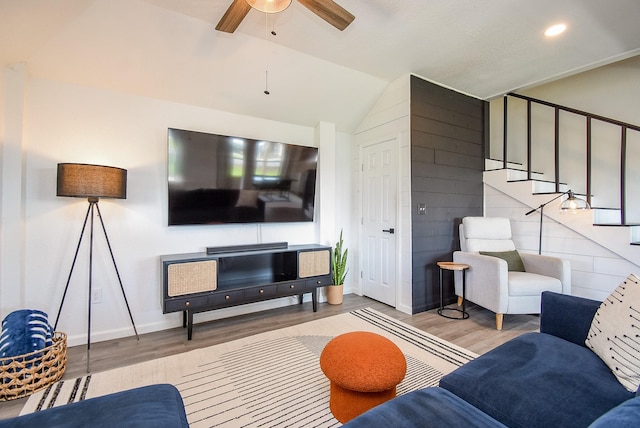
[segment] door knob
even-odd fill
[[[391,229],[381,230],[384,232],[388,233],[393,234],[395,233],[395,229],[393,228],[389,228]]]

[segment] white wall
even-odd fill
[[[354,287],[353,283],[357,269],[354,268],[353,245],[353,239],[354,235],[350,226],[353,205],[351,184],[352,178],[350,166],[353,147],[353,136],[335,132],[335,127],[332,123],[321,122],[316,129],[316,137],[319,141],[319,149],[322,156],[320,160],[318,180],[322,184],[319,193],[321,202],[319,217],[316,222],[319,227],[319,243],[335,247],[341,231],[343,232],[344,247],[349,250],[347,261],[347,273],[343,290],[344,294],[349,294],[357,291]],[[326,290],[322,289],[323,300],[326,300]]]
[[[540,86],[518,91],[524,95],[640,126],[640,110],[636,107],[640,94],[640,55],[628,59]],[[620,148],[621,132],[619,127],[599,121],[592,120],[592,194],[594,206],[608,208],[620,207]],[[561,111],[560,118],[560,181],[566,183],[577,193],[586,194],[586,123],[585,118]],[[532,132],[533,149],[532,170],[543,173],[548,180],[554,180],[554,112],[552,108],[534,105],[532,109],[532,119],[534,126]],[[526,168],[526,102],[509,96],[508,141],[509,161],[521,163]],[[627,202],[629,210],[627,220],[631,223],[640,223],[640,203],[634,195],[640,192],[640,170],[634,166],[640,162],[640,132],[627,131]],[[496,99],[491,102],[491,158],[502,159],[503,125],[503,99]]]
[[[313,128],[289,124],[127,94],[41,79],[27,79],[23,76],[5,84],[5,92],[13,92],[25,80],[24,104],[3,97],[3,108],[19,119],[3,120],[4,127],[24,130],[9,141],[3,137],[3,151],[7,151],[9,142],[15,141],[25,162],[15,167],[15,156],[3,156],[2,170],[11,177],[2,180],[2,195],[19,193],[16,201],[24,211],[11,206],[11,218],[18,217],[18,226],[24,227],[24,240],[19,239],[19,231],[8,229],[4,215],[1,234],[3,273],[0,289],[2,316],[15,309],[27,307],[41,309],[48,313],[53,324],[67,278],[88,204],[82,199],[56,197],[56,164],[60,162],[80,162],[118,166],[128,170],[128,196],[126,200],[101,200],[100,207],[138,331],[142,333],[181,325],[181,313],[162,315],[159,255],[202,251],[208,246],[283,241],[296,244],[321,242],[319,222],[272,225],[239,225],[167,227],[166,158],[167,127],[173,127],[207,132],[267,139],[316,147],[319,140],[335,140],[337,156],[334,161],[321,163],[319,176],[334,175],[336,181],[350,188],[351,179],[350,160],[352,136],[336,132],[333,126]],[[92,342],[133,334],[128,316],[102,234],[98,228],[95,235],[93,288],[102,288],[104,302],[92,305]],[[79,254],[58,328],[70,335],[70,344],[83,343],[86,338],[88,251],[86,238]],[[195,315],[197,322],[276,306],[297,303],[294,297]],[[345,223],[345,213],[334,217],[336,200],[322,198],[319,202],[321,216],[333,224]],[[25,254],[21,262],[10,264],[17,254]],[[323,193],[320,178],[318,196]]]
[[[31,76],[90,87],[99,87],[118,92],[128,93],[229,112],[314,127],[321,121],[335,123],[338,131],[351,133],[386,86],[387,80],[323,60],[280,45],[275,37],[265,42],[264,31],[258,31],[259,37],[250,36],[242,28],[255,28],[251,21],[261,15],[252,11],[236,33],[230,34],[215,30],[215,25],[231,0],[185,2],[142,0],[67,0],[60,5],[61,15],[53,13],[47,27],[33,28],[25,10],[26,18],[10,16],[6,19],[9,29],[18,22],[25,21],[23,26],[8,38],[7,44],[15,37],[26,43],[15,43],[24,50],[10,49],[12,62],[26,61]],[[179,9],[191,12],[189,16],[155,4],[188,3]],[[268,72],[269,97],[264,95],[266,68]],[[33,6],[33,14],[50,10]],[[0,65],[5,66],[8,59],[0,57]],[[256,27],[264,29],[264,21]],[[333,29],[327,28],[327,38]],[[322,24],[315,17],[314,24]]]
[[[637,100],[640,93],[639,71],[640,67],[640,55],[549,83],[520,91],[522,94],[587,111],[596,114],[613,118],[636,125],[640,124],[640,112],[637,108]]]
[[[590,213],[586,212],[580,218],[565,214],[564,225],[555,219],[545,215],[543,226],[542,254],[563,258],[570,261],[572,278],[572,294],[601,301],[631,273],[640,273],[640,266],[579,233],[571,227],[588,222]],[[517,249],[524,252],[538,253],[540,217],[537,212],[529,216],[524,215],[532,208],[520,200],[490,185],[484,185],[485,209],[484,215],[490,217],[507,217],[511,220],[513,239]],[[551,204],[543,210],[551,214],[559,209],[557,204]],[[544,196],[541,203],[546,202]]]
[[[2,188],[0,195],[0,283],[11,284],[15,286],[0,288],[0,305],[7,305],[18,306],[24,299],[24,290],[14,285],[23,282],[23,249],[20,244],[24,237],[24,206],[22,202],[23,188],[22,182],[23,156],[22,149],[24,110],[23,106],[26,86],[25,67],[22,63],[12,67],[4,69],[0,86],[0,123],[1,159],[2,165],[0,177],[0,184]]]
[[[640,55],[631,58],[542,85],[517,91],[521,94],[615,119],[633,124],[640,125],[640,111],[637,107],[637,100],[640,95]],[[491,101],[491,152],[493,157],[501,156],[502,129],[502,98],[498,98]],[[514,137],[527,135],[523,133],[524,119],[520,119],[520,123],[509,123],[509,127],[513,127]],[[514,147],[519,153],[523,153],[520,148]]]
[[[640,110],[637,103],[640,98],[640,55],[631,58],[541,86],[522,91],[526,95],[640,126]],[[602,171],[619,171],[620,157],[620,128],[609,124],[593,121],[593,149],[592,159],[593,163],[592,192],[594,205],[601,207],[619,207],[620,180],[619,173],[611,174]],[[584,133],[585,127],[584,120],[577,120],[568,114],[563,114],[561,118],[565,131],[561,138],[562,151],[573,155],[573,162],[567,161],[560,167],[567,173],[564,180],[579,181],[575,186],[584,189],[585,163],[586,158]],[[640,169],[636,167],[640,161],[640,132],[627,131],[627,201],[629,210],[628,221],[636,223],[640,222],[640,202],[636,196],[640,191]],[[567,147],[563,142],[572,142]]]
[[[573,219],[545,216],[543,243],[543,253],[561,256],[570,260],[572,267],[572,279],[574,294],[601,300],[611,291],[631,272],[639,273],[640,247],[630,246],[632,235],[628,228],[592,228],[593,216],[577,222]],[[626,60],[520,92],[525,95],[634,124],[640,125],[640,111],[637,107],[640,96],[640,56]],[[514,237],[519,250],[537,252],[539,215],[524,217],[525,212],[550,198],[543,196],[532,204],[524,204],[527,195],[514,193],[510,195],[491,186],[485,186],[485,216],[497,215],[510,217],[514,228]],[[522,118],[513,121],[509,118],[509,127],[509,160],[527,162],[524,151],[525,122]],[[491,101],[491,157],[502,159],[502,99]],[[594,172],[594,200],[596,204],[614,202],[618,189],[617,183],[607,183]],[[572,143],[563,150],[576,152],[579,161],[572,166],[564,165],[565,170],[570,169],[580,177],[584,177],[583,147],[585,143],[584,138],[563,138],[561,144]],[[606,147],[601,147],[595,154],[594,162],[606,163],[605,155],[613,157],[609,164],[619,161],[619,132]],[[631,162],[628,182],[633,190],[630,194],[632,200],[637,199],[633,195],[640,191],[637,162]],[[567,182],[572,189],[584,190],[584,183],[579,177]],[[553,161],[541,159],[533,169],[543,169]],[[638,154],[638,139],[629,139],[628,145]],[[640,205],[634,205],[633,209],[636,216],[640,216]],[[550,206],[544,209],[551,215],[556,206]],[[576,131],[584,135],[578,125],[572,124]],[[545,140],[553,139],[553,134]]]
[[[180,314],[162,315],[160,303],[160,268],[158,255],[198,251],[208,246],[280,241],[334,244],[340,229],[344,227],[346,244],[351,245],[351,187],[353,131],[387,84],[384,80],[273,44],[269,44],[269,96],[264,96],[265,41],[237,31],[232,35],[216,31],[210,22],[181,15],[143,0],[98,0],[79,8],[72,20],[52,20],[48,38],[17,54],[26,63],[9,65],[3,57],[0,87],[1,198],[0,235],[0,318],[13,309],[28,307],[43,309],[55,318],[87,208],[87,201],[55,197],[56,163],[61,162],[83,162],[117,166],[128,169],[128,199],[99,202],[138,331],[145,332],[181,325]],[[320,147],[317,220],[312,224],[167,227],[166,164],[166,132],[171,127]],[[133,334],[102,236],[97,234],[94,262],[94,287],[103,290],[103,303],[93,305],[92,341]],[[59,327],[70,335],[69,343],[83,343],[86,330],[88,248],[82,245]],[[297,302],[294,297],[196,315],[196,322]],[[351,292],[350,270],[345,291]]]
[[[360,257],[363,237],[361,231],[362,205],[361,184],[362,170],[362,147],[382,141],[393,140],[398,142],[397,208],[396,217],[397,221],[396,246],[396,309],[409,314],[412,314],[412,288],[411,207],[411,164],[410,141],[410,75],[405,75],[392,82],[360,125],[356,133],[353,157],[353,190],[357,206],[353,220],[353,230],[358,232],[354,254],[359,272],[364,268]],[[359,274],[353,284],[358,293],[362,295],[362,284]]]

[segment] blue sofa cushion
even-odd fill
[[[470,427],[483,428],[495,427],[506,428],[504,425],[442,388],[426,388],[405,394],[382,404],[355,418],[342,426],[346,428],[374,428],[378,427],[383,428],[391,427],[398,428],[420,428],[428,426],[435,427],[460,428],[466,428]]]
[[[75,427],[108,428],[168,428],[181,427],[188,428],[183,402],[179,392],[173,385],[165,384],[157,384],[102,396],[9,419],[0,421],[0,428],[25,428],[29,427],[42,428],[66,428]]]
[[[599,301],[568,295],[546,291],[542,293],[541,302],[540,327],[540,332],[550,334],[582,346],[586,347],[585,340],[588,334],[593,318],[601,303]]]
[[[624,401],[635,396],[621,385],[601,359],[587,348],[545,333],[528,333],[517,337],[459,368],[442,378],[440,385],[494,418],[511,427],[586,427],[600,416]]]
[[[636,398],[628,400],[603,415],[594,422],[589,428],[609,428],[613,427],[620,428],[637,428],[640,424],[640,397],[636,397]]]

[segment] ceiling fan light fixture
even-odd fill
[[[290,5],[292,0],[246,0],[247,4],[253,8],[262,12],[267,13],[278,13],[284,11]]]

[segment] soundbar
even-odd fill
[[[227,253],[243,251],[256,251],[272,249],[284,249],[288,247],[288,242],[276,242],[272,243],[251,244],[247,245],[224,246],[216,247],[206,247],[206,253],[207,255],[223,253]]]

